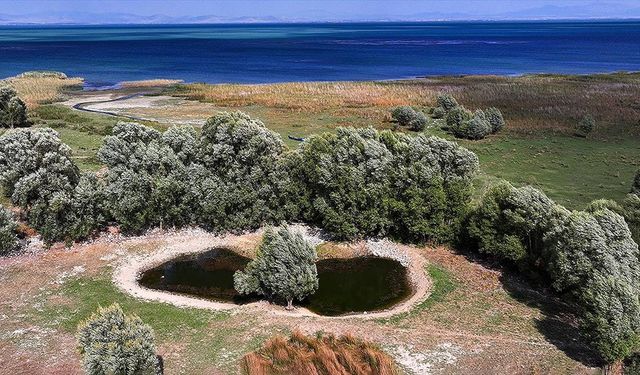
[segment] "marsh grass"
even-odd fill
[[[15,77],[12,77],[0,82],[0,86],[3,82],[14,88],[17,92],[19,97],[27,104],[28,108],[34,108],[40,105],[62,100],[64,99],[64,92],[73,89],[80,89],[83,83],[83,78],[69,78],[60,74],[30,74],[26,73]]]
[[[253,105],[310,112],[321,112],[332,108],[391,107],[408,103],[425,104],[430,103],[435,93],[430,87],[408,82],[397,82],[303,82],[249,85],[243,84],[223,84],[219,85],[199,84],[182,85],[175,88],[174,94],[198,100],[210,102],[220,106],[237,107]]]
[[[294,331],[289,339],[277,336],[267,341],[264,346],[255,352],[247,354],[243,359],[243,367],[247,374],[252,375],[287,374],[299,374],[318,375],[322,374],[351,375],[395,375],[399,372],[392,358],[374,345],[348,334],[338,337],[331,335],[318,334],[314,337],[308,337],[298,331]]]
[[[435,105],[435,96],[441,92],[449,92],[462,104],[471,109],[494,107],[501,109],[508,123],[507,132],[536,137],[542,133],[571,135],[578,121],[586,114],[592,115],[596,121],[595,137],[628,136],[640,137],[640,73],[617,73],[594,75],[531,75],[518,77],[484,76],[438,77],[400,81],[368,82],[312,82],[257,85],[224,84],[218,85],[198,84],[178,85],[169,89],[168,93],[227,107],[242,107],[255,105],[269,108],[311,113],[330,113],[336,116],[347,114],[372,120],[373,124],[390,120],[388,109],[401,105],[409,105],[427,108]]]
[[[119,85],[124,88],[150,88],[161,87],[179,84],[185,81],[182,80],[172,79],[148,79],[150,80],[126,81],[120,82]]]

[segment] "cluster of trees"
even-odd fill
[[[114,304],[106,308],[100,308],[85,321],[79,324],[77,334],[78,348],[82,357],[82,361],[85,372],[89,375],[119,374],[134,375],[150,375],[163,374],[162,363],[156,353],[153,330],[138,317],[134,315],[126,315],[118,304]]]
[[[623,359],[640,349],[640,252],[623,217],[611,209],[611,203],[606,201],[593,202],[586,211],[570,211],[555,203],[543,193],[531,187],[516,188],[507,183],[502,183],[491,189],[483,198],[480,204],[469,216],[467,229],[469,239],[473,241],[480,251],[517,265],[521,270],[529,275],[548,282],[557,292],[568,295],[575,303],[584,334],[594,348],[606,362],[610,363]]]
[[[478,168],[478,160],[475,154],[453,143],[439,138],[420,135],[414,137],[387,131],[379,132],[372,129],[341,128],[334,134],[325,134],[312,137],[304,143],[291,155],[293,191],[297,195],[295,199],[301,211],[300,217],[325,229],[341,240],[370,236],[386,236],[419,242],[429,240],[441,242],[450,240],[457,230],[470,201],[471,189],[471,180]]]
[[[476,140],[484,138],[488,135],[497,133],[506,125],[502,114],[499,109],[492,107],[483,110],[469,111],[464,106],[460,105],[454,97],[448,94],[442,94],[437,96],[436,101],[436,105],[431,112],[431,117],[435,119],[445,119],[447,125],[442,128],[453,134],[455,137]],[[422,131],[427,126],[429,121],[427,117],[424,113],[409,106],[401,106],[393,109],[391,114],[396,123],[400,126],[408,127],[413,130]]]
[[[27,109],[25,104],[18,96],[16,92],[12,87],[5,86],[0,88],[0,128],[11,128],[25,126],[27,123]]]
[[[477,110],[473,113],[462,106],[456,106],[446,113],[446,127],[455,137],[476,140],[484,138],[488,135],[497,133],[504,127],[505,123],[502,113],[499,109],[492,107],[482,110]]]
[[[15,130],[0,137],[0,183],[5,194],[26,213],[27,220],[42,236],[46,242],[65,241],[69,242],[86,237],[108,223],[116,223],[124,232],[139,232],[150,227],[198,225],[214,231],[240,231],[288,220],[305,219],[324,228],[341,240],[366,236],[389,235],[408,240],[448,241],[454,235],[470,199],[471,179],[478,167],[477,156],[454,143],[422,135],[415,137],[370,129],[338,129],[336,133],[313,136],[295,151],[287,151],[279,135],[269,130],[260,122],[240,112],[219,114],[209,119],[199,135],[192,127],[174,127],[163,133],[137,123],[119,123],[105,141],[97,156],[109,168],[105,174],[81,173],[71,158],[70,150],[52,129]]]
[[[319,283],[316,265],[317,255],[314,247],[305,240],[300,233],[290,231],[284,227],[276,230],[270,228],[266,230],[261,244],[258,249],[256,258],[250,262],[243,271],[237,271],[234,276],[234,287],[240,294],[256,294],[287,301],[287,309],[293,309],[293,299],[300,301],[317,291]]]
[[[424,130],[427,126],[429,121],[426,115],[422,111],[417,111],[413,108],[409,106],[400,106],[393,109],[391,114],[393,119],[399,126],[403,126],[408,127],[412,130],[416,131],[420,131]]]
[[[11,199],[12,203],[22,209],[26,213],[29,224],[38,230],[45,242],[62,241],[68,242],[88,236],[101,221],[101,201],[99,197],[98,180],[94,174],[82,174],[71,158],[70,148],[61,142],[56,132],[50,129],[34,129],[9,132],[0,137],[0,185],[4,194]]]

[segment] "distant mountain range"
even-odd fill
[[[179,17],[164,15],[142,15],[110,12],[100,13],[78,12],[40,12],[17,15],[0,14],[0,25],[36,25],[51,24],[66,25],[143,24],[204,24],[227,23],[288,23],[311,22],[380,22],[407,21],[474,20],[542,20],[565,19],[619,19],[640,18],[640,7],[633,8],[615,3],[591,3],[579,5],[551,5],[493,14],[473,14],[462,12],[421,12],[409,15],[388,15],[364,14],[357,19],[341,18],[323,10],[318,10],[306,12],[314,16],[288,17],[266,16],[231,17],[212,15],[190,16]]]

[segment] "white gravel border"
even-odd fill
[[[366,249],[371,255],[391,258],[399,261],[408,268],[409,279],[415,291],[410,298],[387,310],[333,317],[318,315],[303,307],[297,307],[290,312],[281,306],[262,301],[241,305],[231,303],[217,302],[143,287],[137,281],[142,272],[181,255],[203,253],[214,247],[226,247],[233,248],[245,235],[229,235],[217,236],[202,230],[188,230],[160,235],[144,236],[123,241],[119,247],[143,244],[151,240],[162,240],[166,243],[153,253],[144,255],[123,255],[113,273],[113,282],[121,290],[137,298],[146,300],[164,302],[180,307],[205,309],[217,311],[249,312],[257,310],[271,314],[295,317],[314,317],[326,319],[372,318],[385,318],[408,311],[416,304],[426,299],[431,291],[431,280],[425,273],[426,259],[412,247],[396,244],[386,240],[367,243]],[[313,237],[313,242],[323,242],[317,231],[296,224],[293,229],[303,231],[309,237]],[[115,249],[119,254],[127,254],[123,249]],[[259,230],[248,235],[263,232]]]

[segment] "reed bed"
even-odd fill
[[[314,112],[318,112],[333,108],[389,107],[412,103],[424,105],[432,101],[435,92],[428,87],[394,83],[376,82],[298,82],[294,83],[264,84],[256,85],[222,84],[218,85],[198,84],[185,85],[178,89],[176,94],[198,100],[210,102],[220,106],[237,107],[256,105],[275,108]]]
[[[149,80],[127,81],[120,82],[120,86],[124,88],[143,88],[158,87],[162,87],[174,85],[179,84],[184,82],[183,80],[171,79],[151,79]]]
[[[242,361],[245,372],[250,375],[302,374],[309,375],[398,375],[399,371],[391,358],[374,345],[358,339],[348,334],[343,336],[337,337],[333,335],[318,335],[314,337],[308,337],[298,331],[294,331],[289,339],[279,336],[272,338],[260,349],[245,356]]]
[[[179,85],[172,94],[215,104],[222,107],[243,107],[256,105],[276,109],[310,113],[329,113],[340,116],[340,112],[348,111],[353,115],[381,121],[388,120],[384,115],[392,107],[400,105],[410,105],[422,107],[433,106],[438,92],[452,93],[460,103],[473,110],[494,106],[502,110],[509,124],[509,131],[533,135],[543,132],[570,134],[578,121],[586,114],[592,115],[598,123],[597,133],[605,136],[622,132],[636,136],[640,135],[640,73],[617,73],[579,76],[571,75],[536,75],[516,77],[486,76],[439,77],[401,81],[369,82],[316,82],[249,85],[225,84],[217,85],[199,84]]]
[[[40,105],[62,100],[64,99],[64,91],[75,88],[81,87],[83,82],[83,78],[69,78],[62,74],[23,74],[19,76],[12,77],[0,82],[0,84],[5,83],[14,88],[17,92],[19,97],[26,103],[29,108],[34,108]]]

